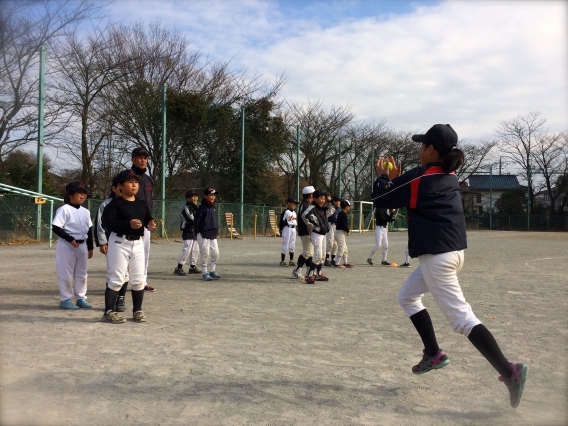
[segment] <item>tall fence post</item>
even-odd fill
[[[492,196],[492,186],[493,188],[492,181],[492,166],[490,166],[490,170],[489,191],[490,219],[489,225],[490,231],[492,228],[492,215],[493,211]]]
[[[338,195],[337,195],[340,199],[341,197],[341,138],[339,138],[339,149],[338,168],[338,189],[337,191]]]
[[[40,49],[39,92],[38,127],[37,165],[37,192],[41,194],[42,192],[43,170],[43,157],[44,135],[44,114],[45,92],[45,60],[46,48],[42,46]],[[36,239],[41,239],[41,221],[42,205],[37,203],[36,220]]]
[[[243,105],[241,108],[241,196],[240,203],[241,201],[240,210],[240,233],[243,234],[244,206],[243,208],[244,202],[244,189],[245,167],[244,163],[245,155],[244,149],[245,145],[245,108]]]
[[[165,206],[166,190],[165,185],[166,181],[165,177],[166,171],[166,99],[167,85],[164,83],[162,87],[162,142],[161,165],[161,216],[163,225],[160,229],[160,233],[161,237],[165,237]]]
[[[297,125],[296,128],[296,201],[300,201],[300,178],[299,165],[300,143],[300,125]]]

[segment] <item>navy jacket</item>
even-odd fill
[[[180,228],[182,231],[182,240],[196,240],[196,234],[194,231],[194,215],[198,206],[190,202],[186,202],[186,204],[181,212],[181,221]]]
[[[349,222],[348,218],[347,213],[343,211],[339,211],[336,224],[337,230],[341,230],[347,233],[351,232],[350,231],[349,226]]]
[[[194,229],[196,234],[200,234],[205,239],[216,239],[219,227],[218,222],[216,209],[214,204],[209,204],[204,198],[194,214]]]
[[[330,229],[326,214],[327,208],[325,205],[320,208],[314,201],[310,206],[303,211],[301,217],[307,228],[311,229],[312,232],[324,235],[329,232]]]
[[[141,169],[133,165],[131,168],[138,176],[142,177],[139,183],[139,188],[135,198],[146,202],[149,208],[151,213],[153,212],[153,200],[152,196],[153,188],[153,181],[151,177],[146,174],[146,169]]]
[[[438,254],[466,249],[467,243],[465,221],[461,198],[461,190],[455,173],[445,174],[440,163],[432,163],[409,171],[389,182],[388,175],[380,175],[375,182],[371,198],[376,208],[393,208],[408,207],[408,244],[410,256],[414,258],[424,254]]]
[[[389,214],[388,209],[383,209],[377,208],[375,212],[375,222],[376,226],[379,226],[386,227],[389,222],[393,222],[394,221],[393,216],[394,213],[390,212]]]

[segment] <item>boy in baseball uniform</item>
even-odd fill
[[[297,220],[295,209],[298,203],[295,199],[289,198],[287,201],[287,209],[283,212],[281,233],[283,241],[281,251],[281,259],[280,266],[295,266],[295,262],[293,261],[295,248]],[[285,260],[286,252],[289,252],[289,264]]]
[[[337,225],[335,235],[338,247],[336,267],[341,268],[350,268],[355,265],[352,263],[348,262],[348,251],[347,249],[346,238],[350,233],[348,214],[351,208],[351,203],[347,200],[342,200],[340,205],[341,209],[337,219]]]
[[[209,187],[204,190],[204,197],[200,205],[197,209],[195,215],[195,221],[194,228],[196,233],[200,251],[202,264],[202,278],[206,281],[210,281],[214,279],[220,279],[221,277],[216,271],[217,262],[219,257],[219,253],[217,237],[219,227],[218,223],[217,214],[215,207],[215,201],[218,193],[213,187]],[[211,272],[208,272],[207,265],[210,261],[211,268]]]
[[[125,319],[116,312],[116,304],[120,290],[126,280],[127,273],[130,281],[133,308],[133,318],[135,322],[145,322],[146,318],[142,310],[145,281],[145,257],[143,240],[145,229],[152,231],[156,227],[147,203],[135,197],[139,189],[140,177],[132,170],[125,170],[117,176],[117,187],[122,193],[121,197],[114,198],[104,210],[102,222],[104,227],[109,231],[107,258],[107,275],[108,281],[105,293],[105,312],[102,318],[102,322],[115,324],[124,323]]]
[[[302,243],[303,250],[298,259],[297,265],[292,272],[293,277],[300,278],[302,274],[302,268],[304,264],[309,268],[311,264],[313,253],[314,255],[314,247],[310,238],[310,232],[303,220],[298,220],[297,224],[298,228],[298,235]],[[309,208],[313,200],[313,194],[316,189],[312,186],[307,186],[302,189],[302,202],[299,208],[298,217],[301,217],[304,211]]]
[[[187,272],[191,274],[196,274],[201,272],[195,267],[199,250],[196,235],[194,228],[194,216],[197,209],[198,193],[192,190],[191,190],[186,192],[185,196],[186,200],[186,204],[181,212],[181,221],[180,228],[182,231],[182,237],[184,244],[182,251],[178,260],[178,264],[174,272],[174,274],[183,276],[187,274],[183,270],[183,266],[189,257],[190,259],[190,267]]]
[[[80,308],[92,308],[86,299],[87,285],[87,260],[93,257],[92,223],[89,211],[81,206],[87,197],[87,190],[82,182],[70,182],[65,188],[64,205],[57,210],[52,223],[52,230],[59,238],[56,247],[56,266],[58,278],[60,295],[60,307],[64,309],[73,310]],[[76,305],[71,304],[73,296],[76,300]]]

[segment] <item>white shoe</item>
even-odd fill
[[[300,268],[296,270],[295,267],[292,272],[292,276],[296,278],[300,278],[302,275],[302,269]]]

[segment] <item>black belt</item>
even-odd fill
[[[141,237],[137,235],[129,235],[117,234],[117,238],[118,237],[122,238],[124,236],[125,239],[129,241],[136,241],[140,239]]]
[[[85,240],[76,240],[74,241],[78,244],[81,244],[85,242]]]
[[[293,229],[294,228],[297,226],[293,225],[288,225],[289,227]]]

